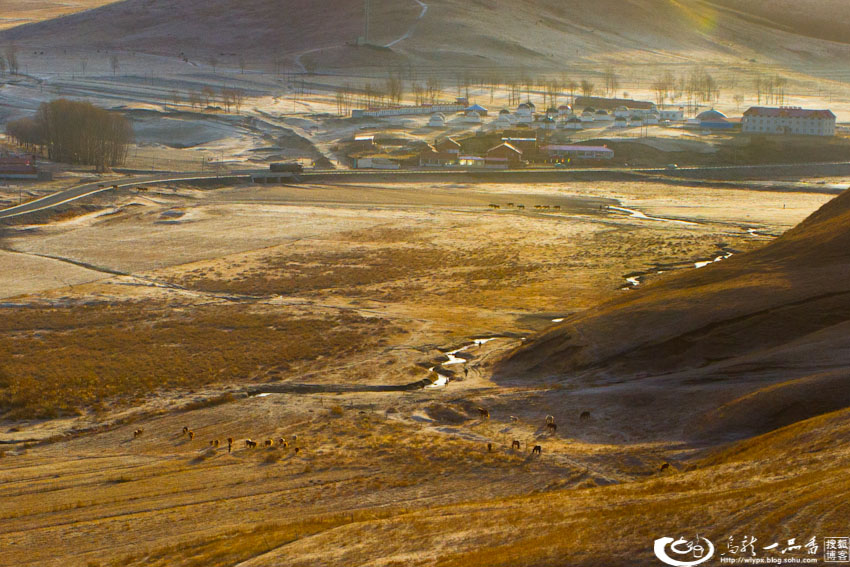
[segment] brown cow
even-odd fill
[[[539,455],[543,454],[542,453],[542,449],[540,445],[535,445],[533,449],[531,454],[534,455],[535,453]]]
[[[272,439],[268,439],[264,442],[264,446],[267,447],[272,447],[273,445],[273,441]]]
[[[300,448],[299,447],[295,447],[294,449],[294,453],[297,455],[300,451]]]
[[[550,415],[547,415],[546,418],[546,423],[547,425],[553,423],[555,423],[555,419],[554,416]]]
[[[511,449],[515,449],[520,450],[521,448],[521,446],[520,441],[516,440],[513,440],[512,442]]]
[[[138,437],[143,434],[144,430],[140,428],[141,429],[136,429],[133,433],[133,437],[134,439]]]
[[[669,470],[670,468],[670,464],[666,462],[662,464],[659,470],[659,472],[663,472]]]
[[[195,433],[193,431],[189,430],[188,433],[189,439],[192,440],[194,439]]]
[[[553,423],[547,423],[547,429],[551,431],[553,434],[556,433],[557,429],[557,424]]]
[[[287,443],[286,442],[285,438],[282,438],[282,437],[278,439],[278,445],[282,446],[286,446]]]
[[[492,452],[493,448],[492,443],[487,442],[487,450],[488,452]]]
[[[489,410],[486,409],[482,407],[478,407],[477,410],[479,414],[482,418],[489,419],[490,415]]]
[[[246,448],[256,448],[258,443],[250,439],[247,439],[245,440]]]
[[[585,411],[580,414],[580,420],[585,420],[590,419],[591,415],[589,411]]]
[[[228,445],[228,452],[229,454],[232,450],[232,446],[234,442],[234,440],[232,437],[228,437],[227,439]]]
[[[182,434],[185,435],[187,435],[189,431],[189,428],[185,426],[184,426],[182,430]]]

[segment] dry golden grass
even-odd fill
[[[122,399],[127,402],[161,388],[196,388],[210,383],[227,384],[250,381],[263,371],[311,361],[330,352],[343,356],[359,351],[391,333],[388,323],[379,319],[367,319],[348,313],[326,316],[301,317],[278,311],[255,309],[249,306],[222,304],[188,306],[179,308],[170,305],[126,302],[121,304],[78,305],[41,309],[5,309],[0,328],[0,407],[8,411],[5,417],[48,417],[77,412],[88,407],[100,407],[109,400]]]

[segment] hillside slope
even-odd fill
[[[624,409],[634,404],[634,395],[653,393],[653,398],[636,409],[648,429],[702,436],[738,437],[763,432],[806,418],[850,406],[850,288],[850,192],[845,192],[774,242],[757,251],[659,281],[576,316],[520,348],[501,364],[499,371],[504,380],[525,380],[548,376],[565,380],[597,403],[620,404]]]
[[[561,69],[566,65],[598,69],[599,63],[621,66],[643,63],[687,63],[697,60],[715,65],[737,62],[799,66],[817,60],[831,61],[850,53],[844,39],[850,29],[850,18],[834,18],[835,0],[813,0],[803,3],[782,2],[779,8],[745,0],[681,0],[579,0],[568,3],[552,0],[477,0],[471,3],[455,0],[405,1],[373,0],[369,41],[383,49],[358,48],[353,45],[365,26],[362,0],[335,0],[319,3],[301,0],[237,2],[233,0],[125,0],[98,9],[11,29],[0,34],[0,41],[13,41],[28,45],[79,49],[102,48],[176,56],[181,53],[193,58],[240,57],[257,64],[283,57],[295,68],[304,62],[319,68],[355,67],[384,69],[388,65],[413,64],[447,73],[470,68],[489,73],[519,72],[518,68]]]

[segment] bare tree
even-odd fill
[[[595,90],[595,86],[594,83],[586,79],[583,79],[580,84],[580,89],[583,96],[587,97],[592,96]]]
[[[617,76],[612,67],[606,69],[604,76],[604,87],[606,96],[610,96],[615,93],[619,87],[619,81]]]
[[[10,44],[5,47],[4,51],[7,64],[8,64],[9,72],[13,75],[17,75],[19,70],[18,49],[15,44]]]

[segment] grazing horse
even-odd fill
[[[133,433],[133,437],[134,439],[138,437],[143,434],[144,430],[140,428],[141,429],[136,429]]]
[[[193,440],[195,435],[195,434],[193,431],[189,430],[187,434],[188,434],[190,440]]]
[[[669,463],[666,462],[662,464],[659,470],[659,472],[663,472],[668,470],[671,468]]]
[[[557,429],[557,424],[553,423],[547,423],[547,429],[551,431],[553,434],[556,433]]]
[[[245,440],[246,448],[256,448],[258,443],[250,439],[247,439]]]
[[[521,450],[521,445],[519,440],[513,440],[512,442],[511,449]]]
[[[517,208],[520,209],[525,209],[525,205],[523,204],[517,204]]]
[[[580,420],[586,420],[590,418],[591,416],[590,412],[588,411],[583,411],[580,415]]]
[[[482,407],[478,407],[477,410],[480,416],[480,417],[488,419],[490,418],[490,414],[488,409]]]
[[[492,452],[493,449],[492,444],[493,443],[488,442],[487,445],[487,450],[488,452]]]
[[[555,419],[554,416],[550,415],[547,415],[546,418],[546,425],[555,423]]]
[[[535,445],[533,449],[531,454],[534,455],[535,453],[539,455],[542,455],[542,449],[540,445]]]

